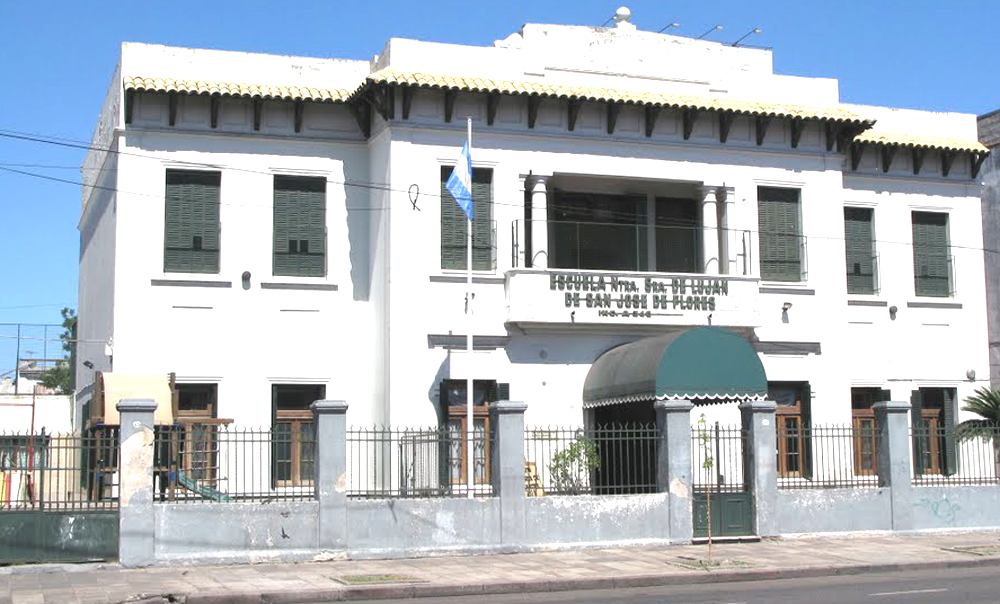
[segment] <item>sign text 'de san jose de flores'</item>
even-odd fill
[[[629,311],[675,310],[702,311],[716,311],[718,297],[729,296],[729,281],[722,279],[693,277],[663,278],[590,275],[552,273],[550,277],[550,290],[564,292],[564,303],[566,308],[587,308]]]

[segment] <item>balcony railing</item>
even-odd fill
[[[728,256],[721,261],[726,273],[750,275],[750,258],[754,244],[749,231],[726,230],[721,238],[717,229],[706,230],[699,226],[664,226],[581,221],[515,220],[511,227],[512,247],[512,268],[532,266],[531,258],[543,252],[547,257],[547,265],[549,269],[598,270],[633,272],[657,272],[679,274],[701,274],[705,272],[704,253],[704,237],[706,232],[724,242],[720,255]],[[545,229],[547,249],[535,249],[532,241],[535,229]],[[729,265],[729,257],[736,261],[738,271]]]

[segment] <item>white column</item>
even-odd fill
[[[732,250],[738,249],[734,231],[730,228],[730,224],[735,222],[733,218],[735,203],[734,189],[730,187],[717,187],[716,194],[718,216],[719,266],[719,273],[725,275],[739,273],[738,269],[735,265],[734,257]]]
[[[719,266],[718,212],[716,194],[716,187],[705,186],[701,188],[702,202],[702,247],[703,251],[702,262],[702,273],[710,275],[716,275],[720,273]]]
[[[531,204],[531,242],[530,249],[531,253],[530,266],[537,268],[548,268],[548,235],[547,212],[547,198],[548,192],[547,185],[549,176],[537,175],[530,175],[525,182],[530,192]]]
[[[650,272],[655,272],[659,270],[656,263],[657,239],[656,216],[656,198],[654,194],[648,194],[646,203],[647,247],[647,261],[646,270]]]

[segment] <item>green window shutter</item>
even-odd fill
[[[911,392],[911,430],[913,437],[914,472],[916,476],[924,475],[926,469],[925,458],[928,443],[931,436],[927,432],[927,427],[922,418],[922,398],[920,390],[915,390]]]
[[[875,290],[872,217],[874,210],[862,208],[845,208],[845,238],[848,293],[855,294],[874,294]]]
[[[799,191],[795,189],[786,189],[767,187],[758,187],[758,233],[761,269],[761,278],[765,280],[782,281],[802,281],[801,239],[799,225]]]
[[[800,392],[801,402],[801,423],[804,437],[803,440],[802,463],[801,472],[803,477],[811,480],[813,477],[813,457],[812,434],[811,407],[811,385],[807,382],[802,384]]]
[[[958,451],[955,434],[955,403],[956,393],[955,389],[943,389],[943,423],[944,435],[942,452],[943,458],[942,468],[945,474],[949,476],[956,474],[958,466]]]
[[[498,401],[506,401],[510,400],[510,394],[509,383],[497,383],[497,395],[496,397]]]
[[[273,224],[273,274],[277,276],[292,276],[321,277],[326,275],[326,183],[325,178],[276,176],[274,180]]]
[[[877,398],[875,402],[886,402],[891,401],[891,391],[886,389],[880,389]]]
[[[492,215],[492,170],[474,168],[472,176],[473,210],[473,270],[492,271],[495,267]],[[465,214],[446,187],[445,184],[452,171],[452,167],[441,167],[441,269],[463,270],[466,268],[467,252],[468,221]]]
[[[210,172],[175,170],[166,171],[164,250],[164,272],[218,273],[220,244],[219,205],[221,176],[220,172]]]
[[[948,215],[943,213],[921,212],[912,212],[912,219],[915,291],[918,296],[946,297],[951,294],[949,249],[948,242]]]

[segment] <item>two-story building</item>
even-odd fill
[[[528,403],[528,424],[652,420],[652,399],[670,397],[719,402],[771,397],[782,425],[865,422],[876,400],[912,400],[928,422],[953,423],[961,400],[989,375],[979,170],[988,150],[977,142],[975,116],[844,104],[836,80],[774,74],[771,51],[637,30],[623,14],[612,28],[533,24],[487,47],[393,39],[370,61],[286,57],[126,43],[123,48],[85,164],[80,257],[78,404],[88,400],[95,371],[177,375],[180,414],[234,418],[238,424],[306,429],[309,402],[323,397],[347,400],[350,424],[428,425],[464,422],[465,378],[476,379],[476,404],[507,398]],[[472,119],[474,354],[466,354],[466,218],[443,186],[465,140],[467,117]],[[700,371],[675,376],[659,369],[684,337]],[[795,471],[797,444],[784,443],[783,472]],[[732,404],[704,407],[711,418],[734,419]]]

